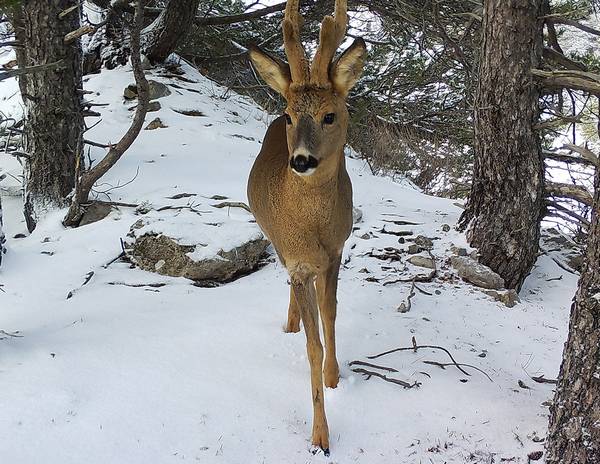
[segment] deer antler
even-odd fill
[[[309,78],[309,66],[305,50],[300,39],[300,31],[303,21],[299,11],[299,0],[288,0],[285,11],[283,26],[284,46],[287,58],[289,63],[292,82],[297,83],[301,83],[308,82]]]
[[[336,0],[334,17],[328,15],[324,19],[321,26],[319,45],[312,63],[310,71],[310,78],[311,82],[317,85],[326,85],[329,81],[329,67],[338,47],[340,46],[345,36],[348,19],[347,12],[347,0]]]

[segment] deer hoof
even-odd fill
[[[315,455],[319,453],[319,452],[323,452],[323,453],[325,457],[329,457],[330,456],[330,452],[329,448],[323,448],[319,446],[314,446],[314,444],[311,448],[311,454]]]

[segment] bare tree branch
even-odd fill
[[[46,64],[30,66],[23,68],[19,68],[11,70],[0,72],[0,81],[21,75],[26,74],[41,72],[49,70],[58,70],[64,67],[64,62],[61,60],[55,62]]]
[[[532,69],[530,73],[545,86],[551,88],[569,88],[575,90],[579,90],[591,93],[595,95],[600,95],[600,75],[588,72],[573,70],[545,71],[540,69]]]
[[[83,214],[82,205],[87,202],[93,185],[113,166],[114,166],[138,136],[142,128],[147,111],[149,96],[149,86],[142,67],[140,53],[140,32],[143,26],[143,2],[139,0],[136,4],[134,24],[131,30],[131,59],[133,71],[137,88],[138,102],[133,120],[128,130],[118,142],[110,147],[105,157],[97,164],[81,175],[77,180],[76,189],[71,206],[63,222],[64,226],[77,226]]]
[[[591,207],[593,203],[593,199],[591,194],[585,187],[572,184],[565,184],[546,181],[545,186],[547,195],[558,197],[569,198],[577,201]]]

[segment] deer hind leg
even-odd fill
[[[290,287],[290,298],[288,312],[288,317],[286,326],[285,331],[287,333],[295,333],[300,331],[300,313],[296,299],[294,294],[293,287]]]
[[[313,418],[312,441],[313,446],[320,447],[327,456],[329,453],[329,434],[324,405],[323,380],[323,350],[319,333],[319,325],[317,304],[314,285],[314,277],[310,275],[293,275],[292,280],[292,287],[304,327],[307,341],[307,352],[310,365],[313,408]]]
[[[337,309],[337,302],[336,298],[339,270],[341,255],[333,259],[326,271],[318,275],[317,280],[317,292],[320,316],[322,321],[324,334],[325,348],[324,379],[326,387],[336,388],[339,380],[339,368],[336,356],[335,329],[335,324]]]

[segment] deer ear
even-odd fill
[[[345,97],[359,79],[362,73],[367,53],[366,49],[366,45],[363,39],[359,38],[354,41],[352,45],[333,62],[330,73],[330,78],[335,90]]]
[[[284,97],[291,83],[291,76],[290,69],[288,64],[264,52],[256,46],[249,46],[249,56],[254,66],[267,85]]]

